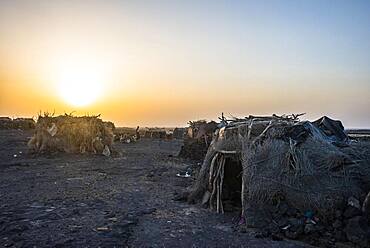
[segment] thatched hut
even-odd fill
[[[282,199],[297,209],[303,212],[308,209],[317,212],[323,219],[333,215],[336,208],[343,205],[350,196],[359,199],[370,189],[363,186],[370,181],[369,164],[360,163],[356,151],[351,146],[341,124],[326,117],[315,122],[299,121],[298,115],[284,116],[272,116],[264,117],[250,116],[242,119],[224,120],[223,127],[218,129],[209,147],[197,180],[192,187],[188,198],[189,202],[200,202],[223,214],[225,207],[230,205],[239,209],[243,217],[247,208],[252,205],[261,207],[278,202]]]
[[[151,138],[156,139],[165,139],[166,137],[166,131],[164,130],[152,130],[151,133]]]
[[[34,120],[31,118],[15,118],[17,119],[13,119],[13,127],[17,129],[25,130],[34,129],[36,124]]]
[[[173,132],[173,138],[176,139],[184,139],[186,132],[186,128],[175,128]]]
[[[68,153],[90,153],[103,154],[107,156],[111,155],[114,135],[113,137],[112,123],[103,122],[98,116],[88,116],[76,117],[68,114],[55,117],[46,115],[44,116],[39,116],[36,125],[35,133],[28,143],[30,150],[37,153],[43,152],[62,151]]]
[[[12,119],[8,117],[0,117],[0,129],[11,129],[13,125]]]
[[[189,125],[186,129],[183,145],[179,153],[179,157],[187,158],[195,160],[202,160],[207,152],[208,147],[212,140],[212,136],[218,125],[216,122],[212,121],[208,122],[205,120],[199,120],[197,121],[189,121]]]
[[[0,129],[18,129],[25,130],[34,129],[35,127],[35,121],[31,118],[18,118],[12,119],[8,117],[0,117]]]
[[[165,129],[161,128],[148,128],[146,131],[145,129],[144,138],[155,139],[166,139],[167,137],[167,133]]]

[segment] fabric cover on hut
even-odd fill
[[[230,199],[239,201],[243,217],[246,207],[253,205],[263,206],[267,203],[273,203],[282,198],[297,209],[303,211],[310,209],[319,213],[323,216],[333,215],[336,208],[345,202],[349,196],[360,197],[361,193],[369,191],[361,187],[364,181],[369,181],[369,165],[358,164],[349,154],[356,153],[347,142],[346,152],[336,145],[335,141],[340,140],[345,142],[349,139],[343,136],[343,127],[340,122],[324,117],[326,124],[324,129],[318,124],[323,122],[298,121],[298,115],[280,116],[273,115],[268,117],[258,117],[254,116],[223,122],[225,126],[217,130],[205,158],[197,180],[190,190],[188,200],[192,202],[202,202],[218,212],[224,212],[224,203]]]
[[[34,152],[43,152],[62,151],[68,153],[90,153],[103,154],[107,156],[111,154],[114,136],[111,123],[105,123],[97,116],[90,116],[76,117],[68,114],[55,117],[46,115],[44,116],[39,116],[38,120],[37,120],[35,133],[28,143],[29,148]]]

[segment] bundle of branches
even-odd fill
[[[345,142],[339,146],[337,141],[327,135],[327,131],[322,129],[313,122],[299,121],[296,115],[282,117],[274,115],[270,117],[261,117],[251,116],[241,119],[227,120],[220,118],[225,127],[219,128],[206,154],[198,179],[190,190],[189,201],[201,201],[219,212],[223,212],[223,200],[226,196],[222,193],[228,188],[224,185],[226,170],[230,170],[229,157],[239,161],[242,166],[239,174],[241,177],[240,194],[242,214],[244,214],[246,206],[253,205],[265,206],[283,198],[292,206],[302,211],[310,209],[320,214],[323,219],[333,215],[335,210],[343,205],[348,197],[353,196],[358,199],[370,189],[363,186],[370,181],[370,168],[367,162],[359,160],[359,156],[348,141],[347,137],[337,137]]]
[[[35,153],[45,152],[62,151],[68,153],[91,153],[102,154],[109,156],[112,150],[113,137],[112,123],[104,122],[97,116],[87,116],[77,117],[67,114],[54,117],[47,114],[39,115],[36,125],[35,133],[28,143],[29,148]]]

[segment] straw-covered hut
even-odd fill
[[[335,214],[335,210],[346,204],[348,198],[364,199],[370,188],[370,165],[354,147],[350,142],[340,122],[324,117],[314,122],[304,121],[299,121],[298,115],[282,116],[273,115],[266,117],[250,116],[242,119],[222,120],[223,127],[216,130],[215,134],[206,155],[197,180],[190,190],[188,200],[192,202],[200,202],[223,214],[225,206],[232,206],[237,208],[244,217],[246,209],[253,205],[261,207],[276,203],[283,200],[298,210],[303,212],[307,210],[314,211],[324,220]]]
[[[55,117],[47,115],[39,116],[36,125],[35,133],[28,143],[30,150],[37,153],[60,151],[68,153],[88,153],[103,154],[107,156],[111,154],[114,136],[113,131],[114,123],[102,121],[98,116],[86,116],[78,117],[66,114]]]

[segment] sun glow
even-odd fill
[[[62,67],[58,74],[57,83],[58,87],[58,91],[62,99],[69,104],[74,106],[79,107],[85,106],[91,104],[95,101],[101,96],[103,88],[103,74],[101,69],[97,67],[85,62],[86,63],[71,63]]]

